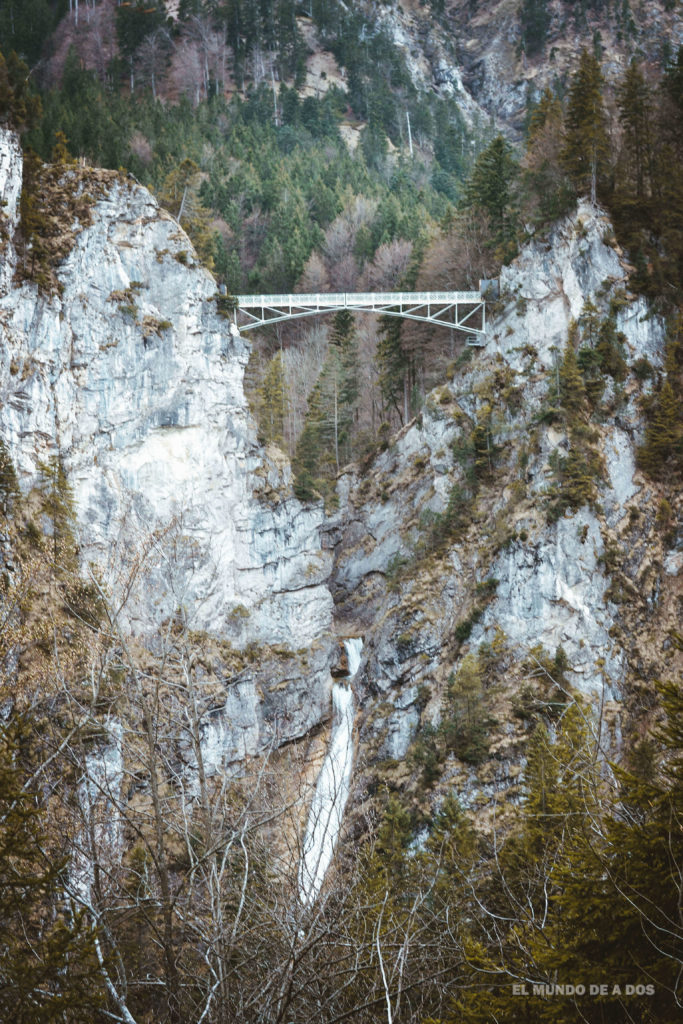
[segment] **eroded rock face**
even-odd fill
[[[524,368],[525,346],[532,346],[536,357],[546,369],[554,366],[566,343],[570,320],[579,321],[585,301],[626,280],[626,272],[615,249],[604,241],[612,234],[608,217],[587,202],[581,202],[574,216],[566,218],[553,228],[547,239],[530,242],[510,265],[502,268],[500,278],[501,292],[513,300],[504,313],[490,324],[489,340],[510,366],[519,371]],[[634,343],[640,345],[641,338],[634,329],[638,321],[637,314],[629,308],[629,316],[622,316],[622,326],[631,325],[630,333]],[[658,341],[651,348],[661,347],[661,324],[655,327]]]
[[[117,178],[92,209],[92,223],[78,231],[71,253],[57,270],[62,294],[42,297],[33,284],[11,285],[15,259],[11,241],[21,184],[21,155],[15,136],[0,131],[0,180],[10,238],[5,242],[0,273],[0,433],[11,450],[25,489],[35,481],[39,461],[59,453],[73,488],[83,564],[98,564],[117,598],[135,577],[120,620],[124,628],[144,634],[182,607],[192,628],[211,631],[241,646],[249,643],[326,648],[333,604],[326,583],[330,558],[320,547],[321,507],[301,505],[292,494],[290,467],[280,453],[264,451],[257,441],[243,389],[243,375],[249,352],[247,343],[215,309],[215,282],[197,263],[188,237],[143,187]],[[318,663],[313,674],[322,699],[310,702],[316,713],[329,697],[329,675]],[[296,715],[299,729],[310,726],[309,713]],[[64,188],[75,187],[65,171]]]
[[[18,137],[12,132],[0,130],[0,195],[3,205],[0,211],[0,296],[6,294],[10,286],[14,266],[15,256],[12,238],[17,226],[19,213],[19,205],[22,183],[22,160]]]
[[[586,508],[560,520],[542,536],[531,542],[515,542],[493,563],[492,574],[498,581],[495,600],[487,609],[481,622],[472,632],[470,642],[475,645],[488,636],[492,627],[498,626],[515,643],[527,650],[539,644],[549,651],[564,650],[572,667],[572,684],[587,692],[599,693],[604,679],[608,681],[609,696],[613,696],[611,686],[617,687],[623,675],[624,657],[607,633],[614,620],[615,608],[604,599],[609,580],[601,568],[604,546],[597,517]]]
[[[613,296],[619,296],[617,320],[627,365],[644,355],[656,366],[661,365],[665,339],[664,324],[626,291],[627,272],[604,213],[585,202],[545,239],[531,242],[501,275],[502,308],[490,318],[487,343],[448,384],[430,394],[419,418],[396,436],[363,480],[350,470],[339,480],[340,514],[328,533],[337,555],[331,583],[344,628],[365,630],[365,713],[362,737],[371,758],[402,758],[421,722],[438,722],[448,681],[466,655],[503,638],[510,665],[543,650],[551,659],[561,647],[569,665],[568,682],[591,698],[618,699],[633,664],[646,675],[636,641],[629,647],[620,603],[628,592],[641,627],[659,612],[659,582],[665,570],[652,554],[659,542],[652,530],[652,512],[655,495],[636,469],[636,448],[642,437],[641,383],[629,374],[617,392],[611,379],[606,384],[607,413],[596,427],[596,442],[603,464],[595,506],[566,511],[556,522],[547,512],[555,457],[568,454],[568,439],[562,425],[544,423],[541,415],[574,319],[578,320],[588,299],[605,318]],[[430,558],[424,517],[445,513],[453,486],[466,482],[456,453],[486,401],[495,404],[493,443],[499,448],[496,472],[482,489],[461,533]],[[517,406],[506,406],[496,381],[517,396]],[[401,560],[412,560],[410,571],[401,575]],[[501,757],[513,757],[503,737]]]

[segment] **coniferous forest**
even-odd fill
[[[73,490],[59,456],[44,461],[28,494],[7,443],[0,443],[0,1019],[25,1024],[120,1021],[129,1024],[338,1024],[482,1024],[496,1021],[674,1024],[683,1007],[683,680],[672,671],[629,691],[622,747],[609,746],[605,712],[574,686],[573,666],[563,647],[513,650],[500,630],[477,647],[464,647],[496,594],[497,577],[474,580],[470,606],[452,609],[454,647],[445,654],[441,713],[427,722],[428,688],[416,683],[419,725],[404,759],[388,757],[372,772],[324,899],[310,904],[296,897],[297,808],[289,779],[305,768],[302,750],[285,745],[217,783],[202,766],[197,679],[213,665],[239,679],[264,653],[208,637],[177,611],[149,643],[128,634],[121,611],[98,572],[82,575]],[[319,0],[130,0],[0,0],[0,126],[18,132],[24,156],[15,284],[60,299],[59,267],[111,182],[143,184],[191,239],[174,261],[205,266],[215,277],[218,309],[229,319],[237,295],[261,293],[474,289],[512,263],[529,241],[541,246],[582,199],[605,212],[629,278],[600,311],[589,301],[572,325],[532,424],[567,439],[548,459],[539,520],[551,527],[583,507],[601,515],[599,489],[605,473],[598,437],[631,381],[637,381],[642,426],[635,459],[657,510],[647,522],[667,552],[681,548],[676,509],[683,481],[683,48],[670,47],[655,60],[638,49],[638,21],[628,3],[520,0],[514,18],[519,60],[545,62],[558,16],[578,40],[569,70],[528,95],[522,124],[508,124],[449,93],[416,85],[409,45],[398,42],[374,4]],[[434,326],[343,311],[255,331],[244,381],[260,444],[289,456],[295,498],[336,515],[339,474],[351,463],[370,494],[373,461],[396,450],[397,440],[439,400],[439,387],[475,358],[451,333]],[[415,544],[394,554],[382,576],[389,599],[424,571],[440,572],[509,467],[509,431],[523,399],[500,363],[486,392],[454,415],[463,429],[449,450],[459,473],[442,506],[415,515]],[[510,714],[526,738],[515,796],[505,812],[476,816],[452,787],[435,806],[429,800],[455,763],[474,774],[488,761],[497,688],[506,675],[521,680]],[[82,781],[88,753],[104,742],[102,716],[116,713],[128,721],[125,761],[131,766],[120,835],[110,823],[120,800],[101,775]],[[666,326],[663,364],[629,360],[617,319],[625,303],[638,300]],[[198,779],[192,804],[174,798],[169,769],[180,757],[169,722],[184,715]],[[608,544],[599,563],[622,587],[614,603],[639,600]],[[452,4],[422,0],[411,6],[447,34]],[[137,324],[140,282],[109,298],[120,315]],[[667,631],[667,650],[683,651],[680,595]],[[623,47],[621,64],[604,60],[598,21]],[[315,89],[306,86],[312,50],[326,58]],[[284,652],[272,644],[266,657],[304,665],[307,651]],[[162,342],[171,322],[145,319],[142,328]],[[86,855],[108,844],[126,851],[115,861]],[[414,639],[407,625],[395,642],[409,656]],[[524,481],[531,441],[513,467]],[[382,510],[390,494],[379,487],[370,496]],[[506,534],[493,554],[527,537]],[[0,208],[0,249],[8,237]],[[575,991],[552,996],[567,979]],[[11,366],[17,382],[30,370]]]

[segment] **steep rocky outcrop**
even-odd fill
[[[192,629],[207,631],[239,647],[269,644],[271,677],[264,685],[279,694],[282,740],[300,735],[329,714],[332,599],[326,586],[330,558],[320,547],[321,506],[303,507],[291,493],[289,466],[279,452],[259,446],[242,385],[249,347],[217,308],[215,282],[198,264],[188,237],[145,189],[113,173],[97,187],[88,225],[77,225],[71,251],[56,268],[58,292],[43,295],[31,281],[13,282],[22,163],[16,136],[0,131],[0,184],[4,201],[5,238],[0,275],[0,434],[11,450],[24,491],[35,485],[40,461],[59,454],[73,490],[82,565],[97,564],[117,603],[127,595],[119,617],[122,628],[146,635],[181,608]],[[271,654],[274,644],[291,651],[306,649],[307,669],[298,668],[297,690],[306,689],[306,699],[285,699],[288,661],[279,676]],[[264,705],[263,689],[251,681],[237,701],[253,733]],[[89,172],[65,166],[59,185],[65,190],[89,191]]]
[[[196,680],[203,696],[201,735],[205,771],[211,775],[250,755],[306,735],[330,715],[331,667],[339,656],[331,632],[365,638],[362,663],[353,683],[359,701],[360,769],[356,775],[356,802],[380,771],[400,785],[414,785],[419,772],[418,744],[445,719],[458,673],[478,658],[482,731],[476,758],[443,751],[436,776],[480,811],[503,790],[514,795],[524,755],[530,710],[577,689],[599,705],[606,741],[617,743],[635,701],[645,705],[652,682],[680,664],[680,498],[670,494],[665,527],[660,505],[664,493],[636,470],[636,450],[644,430],[640,401],[652,378],[632,371],[637,359],[655,374],[662,365],[665,325],[628,291],[628,269],[604,213],[585,203],[544,237],[534,237],[501,276],[501,299],[490,307],[487,346],[463,351],[444,384],[429,395],[421,415],[394,437],[367,468],[347,467],[338,481],[339,509],[326,517],[321,505],[302,505],[291,493],[289,465],[279,451],[259,446],[241,383],[249,349],[217,307],[213,278],[196,263],[188,238],[145,190],[113,173],[98,185],[88,224],[76,225],[71,250],[55,270],[60,289],[50,296],[14,279],[22,162],[15,137],[0,135],[0,183],[5,200],[0,309],[0,433],[12,452],[25,491],[35,485],[40,461],[59,453],[74,490],[82,564],[96,563],[115,597],[127,594],[120,625],[143,637],[181,610],[197,645]],[[566,339],[590,309],[595,321],[609,322],[624,372],[603,378],[591,421],[594,476],[592,498],[558,506],[558,468],[570,453],[570,432],[553,406]],[[88,174],[64,167],[63,189],[87,190]],[[194,753],[185,740],[182,757],[191,775]]]
[[[501,275],[501,301],[491,306],[487,347],[465,351],[448,384],[431,393],[421,415],[399,433],[362,476],[350,467],[339,482],[340,513],[328,526],[328,543],[336,550],[332,587],[343,628],[364,633],[362,758],[405,782],[417,770],[411,742],[442,720],[449,688],[468,654],[490,666],[481,698],[489,716],[482,764],[476,771],[452,754],[441,767],[442,779],[454,781],[468,801],[482,807],[502,788],[514,793],[528,722],[524,702],[548,700],[553,683],[582,692],[601,709],[607,736],[617,743],[623,718],[637,694],[680,665],[680,647],[673,639],[681,590],[675,530],[666,535],[656,523],[662,493],[636,470],[636,450],[644,430],[639,397],[650,386],[627,369],[623,381],[606,377],[599,413],[593,416],[598,463],[595,501],[552,514],[552,497],[557,491],[557,464],[570,451],[566,427],[548,412],[568,336],[592,302],[596,318],[613,319],[626,368],[644,357],[654,369],[661,365],[665,341],[664,324],[627,291],[627,268],[604,215],[586,203],[545,237],[533,240]],[[471,439],[484,418],[489,432],[490,465],[472,487]],[[457,520],[458,504],[470,493],[462,521]]]
[[[583,4],[580,8],[563,0],[553,0],[546,4],[547,30],[541,46],[529,56],[525,51],[519,0],[453,0],[442,5],[407,0],[402,4],[367,4],[404,52],[411,76],[418,87],[428,87],[456,98],[468,124],[482,123],[482,113],[515,130],[522,127],[529,100],[536,101],[545,87],[554,88],[575,66],[577,53],[584,47],[597,48],[602,54],[604,71],[610,80],[621,74],[632,55],[657,64],[669,46],[674,52],[683,40],[683,23],[679,5],[656,2],[640,5]]]

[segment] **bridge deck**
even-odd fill
[[[374,305],[405,304],[480,303],[482,299],[479,291],[445,291],[443,292],[366,292],[273,294],[238,296],[239,307],[243,309],[266,307],[307,307],[314,305],[324,308],[350,308],[357,305]]]
[[[479,291],[444,291],[440,292],[364,292],[271,294],[236,296],[235,322],[241,313],[239,329],[243,331],[291,319],[347,309],[359,312],[372,312],[415,320],[466,332],[470,336],[469,344],[485,344],[485,303]]]

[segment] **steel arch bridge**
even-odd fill
[[[480,291],[461,292],[356,292],[236,296],[235,323],[240,332],[282,322],[291,319],[321,315],[347,309],[354,312],[373,313],[424,322],[467,333],[469,345],[484,346],[486,339],[485,302]]]

